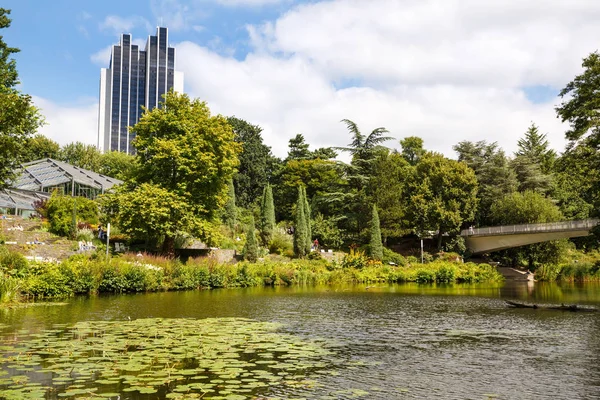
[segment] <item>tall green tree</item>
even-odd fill
[[[306,254],[310,253],[312,246],[312,229],[311,214],[312,214],[308,199],[306,190],[305,186],[301,186],[303,193],[303,201],[304,199],[303,205],[304,209],[303,212],[305,220],[306,231],[305,250]]]
[[[132,190],[145,184],[149,193],[154,193],[157,201],[168,195],[169,201],[180,206],[167,216],[172,218],[167,226],[177,225],[177,230],[154,226],[156,233],[164,237],[163,252],[174,253],[175,234],[185,232],[207,241],[215,240],[211,230],[216,218],[227,201],[228,182],[233,176],[238,164],[237,155],[241,146],[234,141],[234,132],[223,116],[212,116],[206,103],[196,100],[191,100],[187,95],[170,92],[164,96],[163,106],[145,112],[140,120],[131,130],[136,136],[133,143],[137,150],[138,167],[134,179],[128,183],[126,189],[141,195],[144,193]],[[133,223],[120,213],[121,223]],[[124,202],[115,202],[122,206]]]
[[[241,145],[242,149],[239,155],[239,166],[234,178],[234,182],[236,191],[236,199],[238,206],[247,208],[261,195],[264,188],[278,168],[280,161],[271,153],[271,148],[263,143],[262,132],[262,128],[257,125],[253,125],[244,120],[234,117],[230,117],[226,119],[231,126],[235,135],[235,141]]]
[[[243,251],[244,259],[251,262],[256,262],[258,258],[258,245],[256,236],[255,232],[256,230],[254,218],[253,216],[250,216],[250,221],[247,228],[246,235],[246,242]]]
[[[308,234],[308,228],[306,224],[305,207],[304,191],[302,186],[298,186],[298,194],[296,208],[293,243],[294,251],[295,255],[300,258],[305,256],[308,254],[306,250],[306,245]]]
[[[261,204],[261,216],[260,227],[261,239],[264,246],[268,246],[272,239],[275,228],[276,221],[275,218],[275,211],[273,199],[273,195],[271,185],[267,184],[264,189]]]
[[[36,134],[36,135],[27,139],[24,149],[23,157],[22,161],[25,162],[48,158],[57,159],[60,148],[60,145],[54,141],[41,134]]]
[[[36,132],[43,123],[43,119],[39,111],[34,105],[32,99],[29,95],[22,93],[18,90],[19,81],[14,54],[20,52],[17,48],[9,47],[0,34],[0,188],[7,187],[15,176],[15,172],[20,163],[24,161],[27,139]],[[0,7],[0,29],[7,29],[11,23],[9,16],[11,11]]]
[[[478,182],[478,208],[473,222],[481,226],[491,225],[491,220],[490,209],[493,202],[504,195],[517,191],[519,183],[508,159],[503,151],[496,142],[490,143],[483,141],[475,142],[463,141],[452,147],[458,154],[458,160],[465,163],[470,168],[474,171]]]
[[[407,185],[409,196],[407,196],[407,214],[409,219],[414,225],[415,231],[420,234],[429,231],[437,231],[438,248],[441,248],[443,234],[458,231],[464,221],[472,221],[477,207],[477,181],[474,171],[464,163],[448,159],[438,153],[426,153],[415,167]]]
[[[565,136],[570,141],[567,147],[565,162],[558,168],[564,171],[564,167],[568,165],[576,167],[577,175],[571,179],[585,179],[579,188],[576,192],[582,199],[592,207],[592,216],[600,216],[600,188],[595,171],[600,164],[600,103],[600,94],[598,87],[600,80],[600,56],[598,52],[594,52],[582,60],[583,72],[577,76],[562,89],[559,95],[563,100],[556,109],[557,115],[562,121],[570,124]],[[583,157],[578,160],[572,156]],[[590,171],[588,166],[592,166]]]
[[[372,215],[370,227],[370,244],[369,248],[371,257],[372,259],[381,261],[383,258],[383,247],[380,228],[380,223],[376,205],[373,205],[372,211]]]
[[[237,212],[235,192],[233,181],[231,178],[228,185],[228,199],[226,204],[225,211],[224,219],[226,224],[229,228],[232,234],[235,235],[235,229],[237,218]]]
[[[541,164],[536,162],[532,159],[525,156],[518,156],[510,162],[511,166],[515,173],[518,183],[518,192],[534,191],[544,195],[548,193],[552,187],[552,176],[543,172]]]
[[[554,162],[557,156],[555,151],[549,147],[550,145],[545,134],[539,133],[539,129],[533,122],[525,134],[524,137],[518,140],[518,149],[515,153],[515,157],[523,157],[540,166],[540,169],[543,174],[548,174],[552,171]]]
[[[97,172],[100,167],[101,154],[96,146],[79,142],[73,142],[66,145],[62,146],[57,155],[57,159],[65,162],[80,168],[86,169]]]
[[[402,157],[411,165],[416,165],[420,159],[426,152],[424,148],[424,143],[423,139],[415,136],[411,136],[400,140],[400,144],[402,148]]]
[[[301,134],[297,134],[296,136],[289,140],[289,146],[288,155],[285,161],[294,160],[302,160],[309,159],[313,158],[313,154],[309,149],[309,144],[305,142],[305,137]]]

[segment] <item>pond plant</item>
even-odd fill
[[[235,399],[254,398],[278,392],[274,389],[282,386],[287,393],[294,393],[295,388],[300,389],[316,385],[315,377],[334,362],[333,353],[324,342],[317,339],[310,340],[280,331],[278,324],[241,318],[179,319],[150,318],[127,321],[87,321],[69,325],[56,325],[49,329],[34,333],[20,331],[0,336],[0,394],[5,399],[46,399],[103,398],[107,399],[206,398]]]

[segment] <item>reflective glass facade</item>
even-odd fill
[[[182,91],[183,87],[176,87],[175,73],[175,49],[168,46],[168,28],[158,27],[156,36],[149,36],[144,51],[132,42],[131,34],[121,34],[120,43],[112,47],[111,57],[108,70],[104,70],[101,76],[99,139],[99,147],[104,151],[120,151],[132,154],[136,151],[131,144],[134,135],[129,132],[129,128],[138,122],[142,114],[142,106],[151,109],[159,106],[163,95],[171,89]],[[178,86],[182,86],[183,79],[181,75]]]

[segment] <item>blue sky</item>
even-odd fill
[[[365,132],[384,125],[397,140],[388,145],[398,147],[398,139],[412,135],[423,137],[427,148],[453,156],[452,146],[463,139],[497,141],[510,154],[531,122],[536,123],[559,152],[564,146],[564,127],[554,114],[558,91],[580,71],[581,58],[600,47],[600,2],[549,0],[462,0],[456,3],[444,0],[163,0],[86,2],[73,0],[5,0],[2,7],[11,9],[12,27],[1,32],[8,44],[22,49],[17,58],[23,91],[33,96],[49,123],[40,131],[62,144],[77,140],[96,144],[99,70],[109,65],[108,46],[117,42],[120,33],[132,33],[134,40],[144,41],[161,22],[169,28],[170,42],[177,50],[177,68],[185,73],[185,92],[206,101],[213,112],[241,117],[264,127],[264,139],[277,155],[284,156],[289,138],[302,132],[313,147],[346,145],[350,139],[340,119],[354,119]]]

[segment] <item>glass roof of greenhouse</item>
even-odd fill
[[[35,191],[42,191],[46,188],[55,186],[70,182],[103,191],[108,190],[114,186],[122,183],[122,181],[117,179],[96,173],[92,171],[77,167],[61,161],[48,158],[23,164],[20,172],[16,180],[11,186],[11,188]]]

